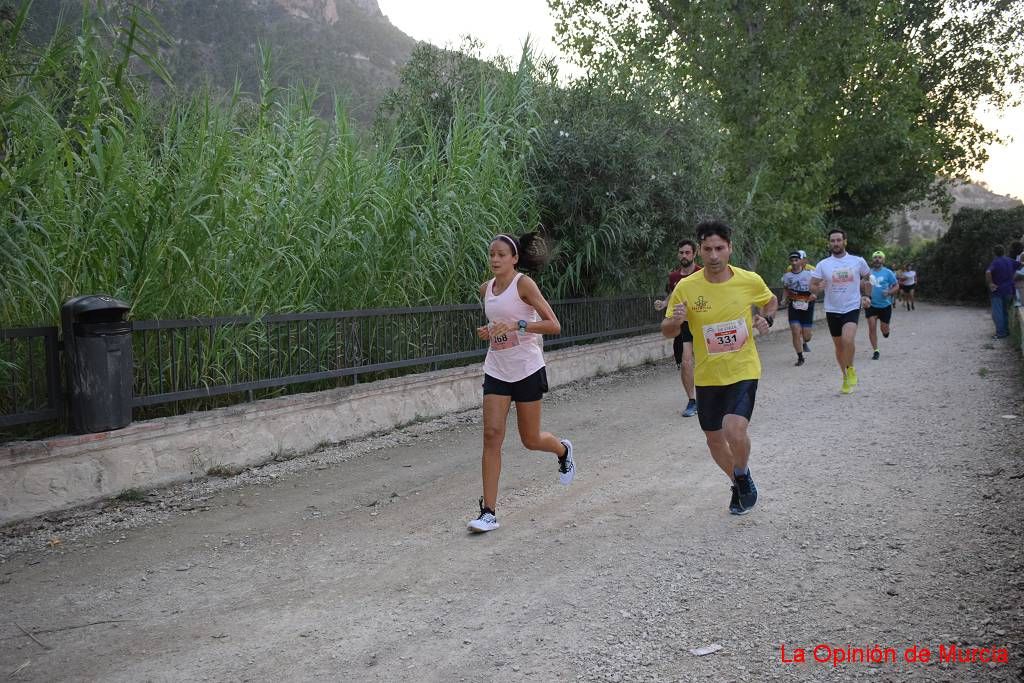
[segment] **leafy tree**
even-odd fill
[[[743,251],[750,262],[786,250],[783,241],[820,240],[821,219],[849,229],[852,244],[874,242],[892,208],[925,196],[938,173],[955,178],[984,162],[984,145],[995,138],[972,115],[983,96],[997,106],[1007,102],[1008,84],[1022,81],[1024,14],[1020,3],[998,0],[911,1],[855,0],[841,3],[657,0],[641,3],[594,0],[550,0],[563,46],[574,52],[582,66],[604,73],[618,69],[622,79],[651,82],[679,104],[697,98],[708,103],[724,134],[721,159],[739,227],[747,229]]]
[[[482,55],[483,44],[469,38],[456,50],[440,49],[426,43],[418,44],[399,73],[399,85],[387,94],[379,107],[375,127],[378,135],[398,134],[399,145],[414,146],[422,143],[425,135],[446,136],[459,107],[489,99],[489,107],[503,109],[514,120],[516,114],[527,124],[536,112],[523,109],[535,105],[533,97],[516,97],[522,95],[531,95],[530,86],[535,78],[532,56],[527,45],[521,69],[517,69],[505,59],[487,60]]]
[[[687,120],[658,113],[649,101],[636,93],[618,92],[599,81],[584,80],[562,88],[547,88],[542,109],[541,144],[532,170],[543,221],[556,237],[559,250],[555,263],[560,276],[557,287],[564,295],[603,294],[625,291],[660,291],[668,264],[674,264],[677,240],[691,236],[698,219],[723,212],[718,169],[707,161],[714,157],[718,139],[713,128],[702,127],[697,117]]]
[[[715,166],[707,162],[717,141],[716,130],[700,124],[699,116],[687,120],[658,113],[654,103],[635,89],[629,93],[596,79],[561,85],[550,62],[536,61],[528,45],[516,67],[503,60],[482,60],[478,43],[468,43],[456,52],[420,46],[402,72],[400,88],[385,99],[377,126],[380,134],[397,130],[398,146],[416,150],[426,137],[446,137],[456,112],[468,102],[488,102],[510,126],[526,128],[526,140],[508,152],[521,155],[527,164],[537,215],[523,215],[523,224],[506,228],[517,233],[539,224],[553,249],[553,261],[542,276],[544,288],[555,296],[597,295],[630,291],[658,291],[666,267],[673,262],[676,241],[690,234],[697,218],[722,211]]]

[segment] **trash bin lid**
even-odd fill
[[[100,311],[107,311],[111,310],[124,311],[130,310],[130,306],[126,303],[106,295],[86,295],[71,299],[64,304],[64,308],[69,309],[77,318],[80,314]]]

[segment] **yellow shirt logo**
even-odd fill
[[[702,296],[698,296],[692,305],[694,311],[701,312],[707,312],[711,310],[711,304]]]

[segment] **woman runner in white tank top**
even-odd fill
[[[489,247],[490,265],[494,278],[480,286],[480,294],[489,324],[477,328],[477,337],[490,343],[484,363],[483,404],[483,442],[482,465],[483,495],[479,501],[480,515],[468,523],[469,530],[477,533],[490,531],[499,527],[495,512],[501,466],[502,446],[511,403],[515,400],[518,429],[522,443],[527,449],[550,452],[558,458],[560,483],[568,485],[575,475],[572,442],[541,431],[541,397],[548,388],[542,348],[542,334],[559,334],[560,323],[533,279],[518,272],[517,268],[532,269],[542,265],[546,257],[543,239],[532,233],[518,239],[503,234],[495,237]]]

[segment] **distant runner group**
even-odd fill
[[[762,369],[752,331],[766,333],[773,323],[780,302],[757,273],[731,265],[732,231],[723,221],[703,221],[696,227],[696,241],[682,240],[677,245],[678,265],[669,274],[665,297],[655,300],[655,308],[666,312],[660,331],[671,340],[686,399],[681,412],[684,417],[697,416],[712,458],[730,481],[729,512],[740,516],[753,510],[759,495],[750,470],[751,444],[748,431]],[[541,430],[541,398],[548,389],[541,335],[559,333],[560,323],[534,280],[518,271],[536,268],[547,259],[546,245],[537,233],[515,238],[501,233],[490,241],[490,266],[494,277],[479,288],[488,323],[475,331],[489,345],[484,365],[482,482],[479,515],[467,523],[470,532],[489,532],[499,527],[496,511],[503,442],[510,405],[515,402],[518,431],[524,448],[555,455],[560,484],[570,485],[577,471],[572,442]],[[855,340],[861,309],[865,310],[873,360],[881,359],[877,331],[889,338],[895,296],[901,295],[908,311],[914,310],[913,293],[918,277],[910,264],[897,273],[886,267],[883,251],[872,252],[870,266],[864,258],[848,253],[846,232],[835,228],[828,233],[829,256],[811,267],[805,250],[791,251],[782,286],[797,367],[805,364],[812,340],[815,304],[822,301],[841,377],[840,394],[851,394],[859,381],[854,365]],[[695,264],[698,253],[704,267]]]

